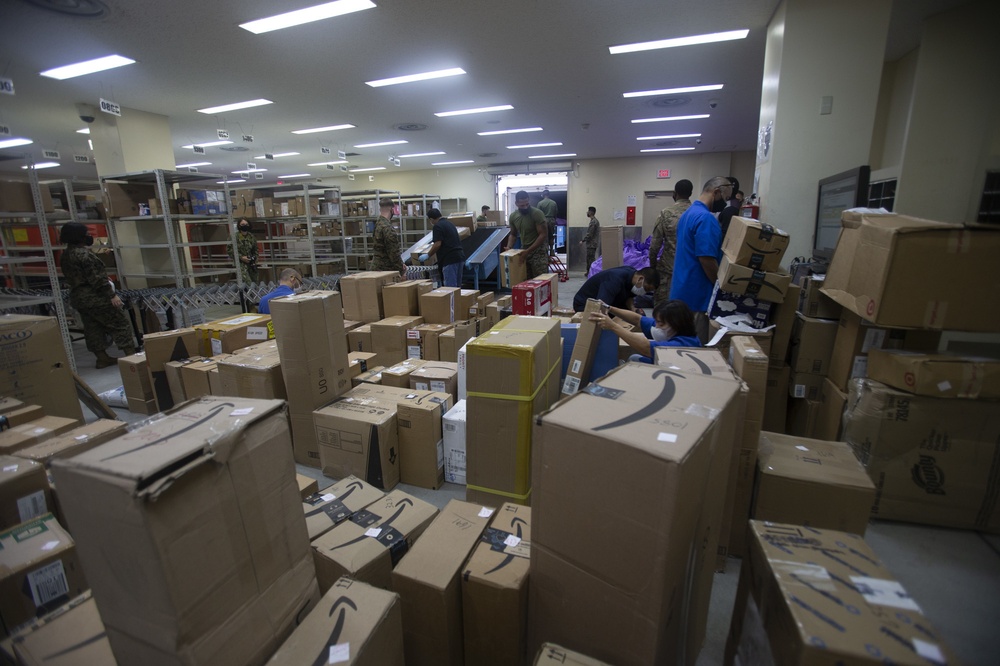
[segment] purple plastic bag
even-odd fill
[[[651,235],[643,241],[625,240],[623,244],[623,265],[629,266],[638,270],[649,266],[648,254],[651,243]],[[597,258],[591,265],[587,274],[588,278],[595,275],[603,270],[603,256]]]

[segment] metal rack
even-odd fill
[[[376,190],[345,192],[341,194],[341,212],[343,216],[343,229],[344,255],[347,273],[353,270],[365,270],[367,266],[367,259],[371,257],[373,248],[370,243],[371,233],[367,228],[367,223],[375,221],[379,215],[376,203],[386,197],[392,198],[402,209],[402,201],[398,191]],[[369,205],[364,215],[346,215],[345,206],[366,202],[376,201],[374,212]],[[356,262],[357,266],[352,266],[351,258],[361,260]],[[401,247],[407,245],[401,241]],[[360,266],[362,260],[365,266]]]

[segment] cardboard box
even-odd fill
[[[103,194],[102,201],[106,208],[109,217],[133,217],[139,215],[139,204],[148,205],[149,199],[156,197],[155,186],[151,184],[130,184],[105,181],[102,186]]]
[[[438,323],[445,324],[454,322],[456,318],[456,298],[461,289],[451,287],[442,287],[420,295],[420,313],[426,323]]]
[[[382,383],[382,372],[387,369],[379,364],[375,366],[370,366],[368,370],[359,374],[352,378],[352,388],[355,388],[363,384],[369,383],[379,385]]]
[[[579,326],[575,342],[561,390],[564,395],[573,395],[588,381],[593,364],[598,342],[601,335],[601,329],[597,324],[589,319],[589,314],[599,312],[607,315],[608,306],[597,299],[588,299],[583,310],[585,316]]]
[[[145,401],[133,398],[127,398],[129,411],[136,414],[153,415],[159,413],[157,399],[151,399]]]
[[[457,357],[458,351],[467,341],[476,336],[476,326],[477,322],[471,321],[458,322],[451,328],[445,331],[438,336],[438,360],[449,362],[457,362]]]
[[[0,529],[6,529],[42,516],[54,510],[53,496],[47,478],[44,466],[40,463],[34,461],[6,455],[0,455]]]
[[[801,283],[801,289],[798,302],[798,310],[806,316],[823,319],[839,320],[842,308],[840,305],[821,292],[825,282],[825,275],[812,275],[803,277]]]
[[[444,453],[444,473],[446,482],[466,485],[466,435],[467,431],[466,412],[466,400],[458,400],[453,407],[444,414],[442,422]]]
[[[456,293],[455,300],[455,311],[457,320],[465,320],[472,316],[476,316],[480,313],[478,311],[480,292],[479,290],[465,289],[461,289]]]
[[[383,287],[400,281],[400,274],[395,271],[365,271],[343,276],[338,284],[343,297],[344,314],[346,319],[370,322],[379,321],[385,317],[382,291]]]
[[[207,397],[183,404],[157,420],[73,458],[54,460],[52,470],[66,515],[74,531],[80,560],[86,571],[119,663],[181,663],[261,662],[292,632],[295,622],[315,604],[318,596],[289,439],[288,421],[283,402]]]
[[[433,290],[433,283],[427,279],[417,281],[406,281],[393,284],[387,284],[382,287],[383,309],[385,317],[396,316],[420,316],[419,296]]]
[[[868,355],[871,349],[904,349],[914,351],[933,351],[937,349],[940,339],[940,331],[905,329],[888,329],[875,326],[849,310],[844,309],[840,318],[828,375],[837,387],[846,392],[850,379],[867,377],[867,369]]]
[[[509,500],[528,505],[531,489],[531,430],[533,415],[543,411],[556,402],[559,394],[558,374],[562,356],[559,321],[548,318],[514,316],[503,320],[488,333],[469,342],[467,346],[467,408],[468,412],[467,499],[495,507]]]
[[[515,285],[527,279],[527,265],[518,258],[525,251],[520,249],[501,251],[500,258],[500,263],[498,270],[500,277],[501,287],[505,289],[510,289]]]
[[[181,375],[181,369],[185,366],[205,359],[199,355],[192,358],[170,361],[165,364],[164,369],[171,395],[171,398],[174,404],[179,404],[187,399]]]
[[[195,362],[180,367],[180,376],[185,396],[189,399],[193,399],[208,395],[216,394],[212,391],[210,372],[217,371],[217,362],[213,359],[201,359]]]
[[[429,362],[414,370],[409,376],[409,388],[422,391],[432,391],[450,394],[454,403],[457,398],[457,392],[458,374],[457,363],[439,362]]]
[[[24,405],[19,408],[10,410],[0,416],[0,423],[5,428],[13,427],[34,421],[45,416],[44,411],[39,405],[25,405],[19,401],[9,399],[10,401],[19,403]]]
[[[329,589],[342,575],[384,589],[392,589],[392,570],[410,549],[439,512],[435,506],[396,489],[366,508],[363,524],[353,520],[346,520],[311,543],[316,559],[317,578],[321,589]]]
[[[434,361],[440,360],[439,344],[440,336],[453,328],[454,324],[422,324],[407,333],[408,344],[407,349],[408,358],[419,358]]]
[[[976,229],[899,215],[861,215],[848,213],[843,216],[841,235],[827,274],[823,292],[844,307],[880,326],[991,332],[1000,331],[1000,309],[983,307],[981,294],[996,286],[995,278],[984,276],[982,267],[992,265],[1000,252],[1000,232],[994,229]]]
[[[396,406],[395,401],[376,397],[364,397],[346,396],[312,413],[318,443],[321,467],[325,475],[336,478],[354,475],[383,490],[390,490],[398,483],[400,477]]]
[[[276,666],[291,664],[332,663],[344,662],[357,666],[404,666],[402,615],[400,611],[399,595],[345,577],[337,580],[319,602],[315,610],[304,619],[292,635],[267,663]]]
[[[728,358],[730,341],[735,336],[749,336],[755,339],[762,350],[770,356],[772,331],[759,331],[750,327],[730,328],[724,328],[717,319],[709,320],[709,343],[705,346],[717,348],[722,353],[724,358]]]
[[[560,275],[557,273],[546,273],[537,276],[533,279],[545,281],[549,283],[553,313],[558,306],[558,288],[560,280]],[[491,296],[491,301],[493,300]]]
[[[494,510],[452,499],[426,529],[422,539],[417,542],[392,573],[392,587],[400,596],[402,605],[405,655],[409,663],[420,664],[463,665],[464,660],[462,589],[460,574],[468,556],[479,540]]]
[[[96,605],[88,589],[82,594],[44,616],[33,620],[12,635],[12,647],[19,663],[34,666],[45,664],[51,666],[72,666],[83,664],[90,666],[117,666],[114,656]]]
[[[511,503],[504,503],[493,515],[489,525],[470,556],[462,574],[462,608],[464,623],[465,663],[486,666],[526,663],[527,655],[527,636],[528,590],[531,532],[531,508]]]
[[[1000,531],[1000,513],[995,503],[996,469],[993,464],[1000,435],[1000,415],[993,401],[940,399],[912,395],[870,380],[858,380],[851,383],[843,436],[867,470],[877,489],[873,516],[886,519],[994,532]]]
[[[824,376],[829,372],[830,361],[838,328],[837,321],[813,318],[797,313],[791,341],[790,364],[794,373],[807,373]]]
[[[732,316],[738,314],[746,315],[750,320],[750,325],[756,328],[763,328],[768,327],[770,311],[774,305],[770,302],[759,299],[747,294],[732,294],[721,289],[718,282],[716,282],[709,302],[708,313],[710,318]]]
[[[156,404],[153,409],[153,413],[171,408],[174,404],[166,375],[165,366],[168,362],[187,358],[198,355],[198,337],[194,328],[184,328],[175,330],[143,335],[143,342],[148,370]],[[137,397],[135,401],[137,408],[140,402]],[[130,399],[130,411],[132,411],[132,403]]]
[[[546,639],[618,664],[694,663],[703,638],[734,437],[742,421],[742,385],[734,378],[681,373],[646,364],[627,364],[610,373],[596,383],[538,416],[534,432],[531,565],[529,593],[529,654]],[[673,511],[681,503],[701,510]],[[594,540],[594,525],[600,525],[601,539]]]
[[[825,378],[824,376],[810,373],[798,372],[791,371],[788,386],[787,385],[789,397],[799,399],[807,399],[811,401],[818,401],[822,384]]]
[[[194,327],[199,337],[199,349],[202,356],[208,357],[223,353],[231,353],[235,350],[253,345],[271,339],[275,337],[274,327],[271,323],[271,315],[249,314],[243,314],[238,316],[215,321],[199,325]]]
[[[47,415],[64,417],[82,421],[83,417],[67,355],[56,318],[25,315],[3,314],[0,318],[0,337],[11,342],[4,345],[4,353],[0,361],[0,395],[11,397],[26,403],[40,406]]]
[[[748,294],[758,299],[775,303],[783,302],[788,286],[791,282],[791,276],[787,274],[755,270],[732,262],[729,258],[724,256],[720,262],[718,274],[718,283],[723,290],[734,294]]]
[[[424,319],[420,317],[408,316],[393,316],[371,324],[373,351],[379,355],[380,362],[387,365],[399,363],[408,358],[409,341],[407,336],[409,331],[424,323]]]
[[[766,395],[765,393],[765,409],[762,421],[763,429],[775,432],[782,432],[785,427],[787,416],[788,388],[791,377],[790,367],[786,364],[776,368],[772,366],[768,368]]]
[[[386,494],[354,476],[348,476],[320,492],[315,493],[303,499],[303,509],[310,542],[314,540],[345,520],[350,519],[369,505],[383,498]]]
[[[58,607],[86,590],[88,586],[83,573],[73,539],[59,524],[50,512],[0,532],[0,627],[6,635],[19,625]]]
[[[755,270],[773,272],[779,269],[782,257],[788,246],[790,239],[787,233],[770,225],[756,220],[733,216],[726,235],[722,242],[722,252],[732,262]]]
[[[925,665],[929,663],[955,663],[954,658],[913,600],[860,536],[836,531],[753,521],[751,553],[741,573],[725,655],[725,663],[760,664],[773,663],[801,665],[825,663]]]
[[[773,325],[771,347],[768,353],[772,367],[779,367],[787,363],[791,334],[796,316],[796,310],[800,289],[798,285],[790,284],[786,293],[786,301],[772,305],[770,316],[770,320]]]
[[[244,353],[231,356],[221,361],[217,365],[225,394],[247,398],[270,399],[287,399],[287,394],[282,369],[279,350],[276,342],[266,342],[245,348]]]
[[[602,226],[600,230],[600,240],[602,263],[602,271],[615,267],[623,265],[624,239],[624,227],[620,226]]]
[[[834,529],[864,536],[875,497],[875,487],[848,444],[766,432],[761,432],[757,463],[758,477],[752,517],[757,520],[791,524],[823,529]]]
[[[829,378],[825,378],[820,391],[820,404],[816,415],[814,428],[812,436],[817,439],[832,441],[839,441],[841,432],[843,415],[847,400],[847,394],[839,389]]]
[[[958,354],[914,352],[902,350],[886,350],[874,349],[870,351],[867,372],[869,378],[900,390],[924,396],[942,398],[991,399],[1000,398],[1000,360],[982,357],[965,356]]]
[[[348,352],[349,364],[348,372],[352,379],[360,374],[368,372],[369,368],[376,366],[377,354],[366,352]]]
[[[40,443],[71,430],[79,425],[80,421],[68,418],[52,416],[44,416],[39,419],[0,432],[0,454],[11,454]]]
[[[78,426],[61,434],[50,438],[40,443],[24,448],[17,452],[17,457],[32,460],[47,466],[51,463],[52,459],[70,457],[90,449],[123,434],[126,430],[127,424],[122,421],[103,419],[99,419],[90,423]]]
[[[145,352],[135,354],[118,359],[117,364],[125,391],[126,396],[144,401],[154,398],[154,393],[148,369]]]
[[[374,347],[372,343],[371,328],[369,324],[365,324],[352,330],[347,333],[349,344],[349,350],[353,352],[363,352],[374,353]]]
[[[300,492],[300,496],[304,499],[318,492],[318,481],[314,478],[296,473],[296,479]]]
[[[558,665],[575,666],[609,666],[608,664],[571,650],[569,650],[553,643],[544,643],[539,650],[533,662],[534,666],[554,666]]]
[[[514,315],[541,316],[547,316],[551,315],[552,302],[549,282],[542,280],[527,280],[513,286],[512,301],[512,310]]]

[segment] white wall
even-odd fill
[[[885,62],[876,117],[876,125],[873,137],[870,164],[873,172],[879,171],[879,179],[897,177],[902,159],[903,149],[905,144],[910,111],[913,100],[913,90],[919,49],[915,49],[895,62]]]
[[[175,163],[168,116],[132,109],[122,108],[122,118],[100,112],[90,126],[96,166],[100,176],[121,174],[154,169],[174,169]]]
[[[386,172],[375,172],[373,183],[368,180],[368,173],[357,173],[355,181],[351,181],[345,176],[323,179],[323,184],[316,186],[337,185],[344,192],[378,189],[399,191],[402,195],[423,194],[432,194],[447,198],[463,197],[468,200],[467,209],[478,212],[483,204],[495,207],[495,186],[491,177],[482,172],[477,171],[478,167],[454,167],[438,169],[401,172],[393,172],[394,167],[390,166]]]

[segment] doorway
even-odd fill
[[[551,198],[558,205],[556,236],[556,253],[566,254],[567,239],[568,177],[567,173],[547,173],[549,174],[505,176],[499,177],[497,183],[497,199],[506,219],[515,208],[514,197],[518,191],[523,190],[528,192],[531,205],[536,206],[541,199],[543,190],[548,189]]]
[[[667,191],[648,191],[644,193],[644,202],[642,216],[642,238],[644,239],[648,237],[652,234],[657,220],[662,210],[673,204],[673,190]]]

